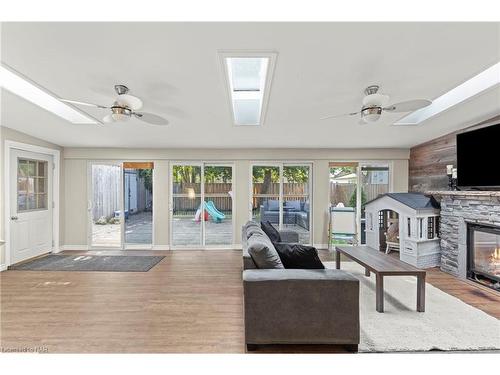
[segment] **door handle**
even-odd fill
[[[18,220],[18,217],[16,216],[11,216],[11,220]]]

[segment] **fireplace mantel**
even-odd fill
[[[500,191],[480,191],[477,190],[473,191],[428,191],[424,193],[427,195],[431,195],[437,197],[445,196],[456,197],[485,197],[500,198]]]

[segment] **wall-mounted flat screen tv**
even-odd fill
[[[483,190],[494,189],[496,190],[500,188],[500,124],[497,124],[475,130],[457,134],[457,185],[462,188],[469,189],[477,188]]]

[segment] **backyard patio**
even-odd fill
[[[201,221],[195,221],[192,216],[176,216],[173,220],[172,234],[174,246],[201,246]],[[125,244],[139,244],[150,245],[152,240],[152,230],[151,213],[146,212],[129,216],[126,223],[125,238]],[[226,215],[226,217],[223,221],[218,223],[211,220],[205,222],[206,245],[233,245],[233,230],[232,219],[230,215]],[[121,242],[120,233],[120,224],[109,224],[101,225],[93,224],[92,229],[92,242],[93,246],[104,247],[119,247]],[[285,225],[284,229],[298,232],[301,243],[309,243],[309,231],[297,225]]]

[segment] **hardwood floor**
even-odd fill
[[[127,254],[161,254],[167,257],[148,272],[57,272],[7,271],[0,273],[1,300],[0,345],[3,349],[22,348],[39,348],[50,353],[72,352],[77,353],[89,352],[98,353],[120,352],[177,353],[244,353],[243,302],[241,276],[241,251],[231,250],[206,250],[202,251],[172,251],[166,252],[126,251]],[[441,289],[495,316],[500,318],[498,295],[457,279],[438,270],[430,270],[427,281]],[[342,350],[337,348],[298,346],[261,347],[258,352],[314,352],[318,351],[337,352]],[[333,255],[323,250],[320,255],[323,260],[333,261]],[[120,251],[106,251],[105,254],[124,254]],[[95,254],[104,252],[90,251],[81,254]]]

